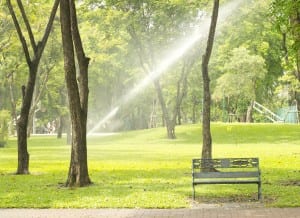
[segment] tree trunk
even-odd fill
[[[65,78],[67,86],[72,129],[72,144],[70,165],[66,186],[77,186],[81,187],[91,184],[88,172],[87,157],[86,134],[87,108],[88,91],[87,82],[87,77],[89,58],[85,57],[82,47],[80,36],[78,31],[75,7],[73,0],[61,0],[60,5],[62,40],[63,44],[64,60]],[[77,83],[74,50],[75,46],[79,68],[79,84]]]
[[[169,139],[174,139],[176,138],[175,133],[175,125],[174,120],[171,120],[169,116],[169,115],[162,92],[161,87],[159,81],[160,80],[155,80],[154,83],[155,87],[158,97],[162,110],[163,115],[163,119],[164,119],[167,130],[167,135]]]
[[[66,141],[67,145],[72,145],[72,139],[71,128],[72,130],[70,118],[69,116],[66,121],[66,135],[67,139]]]
[[[36,105],[32,104],[30,108],[28,118],[27,133],[27,138],[30,138],[31,132],[32,134],[34,130],[35,131],[34,129],[33,131],[34,125],[33,126],[34,119],[34,115],[36,107]]]
[[[175,122],[176,124],[176,119],[177,117],[177,124],[180,125],[181,125],[181,118],[182,120],[181,113],[181,108],[182,102],[187,92],[187,78],[190,71],[191,65],[189,67],[189,65],[185,59],[181,72],[181,74],[180,78],[177,83],[177,89],[176,102],[173,117],[173,122]]]
[[[246,121],[248,123],[253,123],[253,115],[252,117],[253,113],[253,109],[254,101],[251,101],[251,103],[248,108],[247,110]]]
[[[152,110],[150,116],[148,127],[149,128],[156,128],[157,124],[156,125],[157,121],[156,118],[157,120],[156,106],[156,102],[157,104],[156,98],[154,98],[152,104]]]
[[[219,0],[214,0],[214,3],[212,16],[209,34],[208,38],[206,51],[202,58],[202,66],[203,88],[203,93],[204,97],[203,102],[203,116],[202,131],[203,141],[202,154],[202,158],[206,158],[211,159],[212,157],[212,141],[210,127],[210,110],[211,102],[210,85],[210,81],[208,71],[208,66],[213,46],[215,31],[217,22],[219,5]]]
[[[57,133],[57,137],[58,139],[62,138],[63,129],[64,125],[64,119],[62,115],[59,116],[58,124]]]
[[[39,81],[43,78],[39,78],[42,76],[38,76],[37,79],[36,83],[35,81],[35,86],[32,99],[32,102],[29,113],[29,123],[27,127],[27,137],[29,138],[31,133],[34,133],[34,135],[36,131],[35,126],[35,119],[34,121],[36,111],[38,106],[38,102],[40,101],[41,96],[43,92],[46,87],[47,82],[49,77],[50,72],[54,67],[53,65],[52,67],[48,69],[42,81],[41,82]]]
[[[197,104],[194,100],[192,103],[193,103],[192,108],[192,123],[195,124],[196,122],[196,108]]]

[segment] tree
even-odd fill
[[[206,50],[202,58],[202,67],[203,89],[203,110],[202,131],[203,141],[202,154],[202,158],[205,159],[205,158],[210,159],[212,158],[212,141],[210,127],[210,111],[211,103],[210,84],[210,80],[208,70],[208,66],[213,46],[216,27],[217,23],[219,6],[219,0],[214,0],[213,13],[212,11],[211,23],[208,38]]]
[[[129,44],[129,36],[126,30],[126,23],[128,22],[127,13],[110,6],[109,4],[100,6],[96,8],[96,4],[85,1],[78,9],[78,16],[81,17],[79,25],[82,30],[82,39],[85,43],[85,49],[92,61],[89,67],[89,84],[90,88],[89,101],[89,121],[88,125],[91,129],[95,127],[102,118],[110,111],[120,103],[120,98],[131,90],[135,83],[137,69],[136,58]],[[146,100],[141,99],[134,99],[144,104],[136,104],[132,102],[129,110],[125,109],[127,105],[123,105],[114,118],[96,130],[103,131],[110,131],[134,129],[136,128],[134,120],[143,118],[135,113],[139,110],[142,111],[143,115],[147,114]],[[94,10],[90,10],[91,7],[95,7]],[[137,108],[136,110],[131,108]]]
[[[67,87],[68,97],[72,128],[72,144],[70,166],[66,186],[86,186],[92,183],[91,182],[88,172],[87,156],[86,127],[87,122],[88,98],[88,67],[90,59],[85,56],[78,27],[76,10],[74,0],[61,0],[60,3],[61,27],[63,47],[64,59],[65,78]],[[74,47],[76,52],[79,69],[78,78],[78,83],[76,76],[75,56]]]
[[[285,71],[283,76],[281,79],[284,88],[288,87],[293,100],[297,100],[298,110],[300,112],[300,8],[300,1],[296,0],[273,0],[271,6],[271,13],[273,20],[278,32],[282,34],[282,49],[283,53],[282,55],[284,70]]]
[[[239,47],[232,51],[231,57],[224,67],[224,74],[217,79],[217,84],[213,94],[214,99],[219,100],[223,100],[225,97],[228,101],[228,110],[233,110],[227,112],[236,114],[240,113],[241,120],[247,120],[247,122],[252,122],[252,107],[248,107],[253,101],[257,101],[257,95],[256,91],[258,87],[258,82],[263,80],[265,77],[267,72],[264,60],[261,56],[257,55],[251,55],[247,49],[243,47]],[[246,117],[247,108],[248,108],[248,112]]]
[[[140,66],[144,73],[150,77],[158,70],[159,72],[159,63],[164,50],[168,50],[169,48],[178,44],[178,39],[187,35],[190,30],[189,28],[193,28],[193,22],[197,17],[199,2],[187,5],[185,1],[173,1],[169,2],[153,1],[129,1],[120,6],[123,10],[128,11],[130,22],[127,28],[128,32],[130,35],[136,51]],[[180,114],[178,108],[180,108],[185,91],[180,88],[186,86],[181,83],[187,80],[180,79],[185,77],[186,73],[184,73],[185,75],[179,77],[176,83],[180,85],[175,88],[179,91],[174,95],[179,94],[175,98],[176,103],[173,108],[169,105],[164,92],[164,81],[157,76],[153,81],[154,86],[161,109],[163,118],[163,122],[166,126],[168,138],[172,139],[176,138],[175,133],[176,118]],[[189,19],[190,26],[187,25]]]
[[[29,37],[32,53],[33,55],[31,56],[30,50],[18,20],[14,9],[12,4],[10,0],[7,0],[6,2],[13,20],[19,39],[22,45],[27,64],[29,69],[29,73],[27,85],[22,85],[22,104],[21,108],[20,117],[17,121],[18,148],[18,163],[17,174],[29,174],[29,154],[27,148],[27,129],[30,109],[32,101],[37,73],[39,64],[45,47],[48,39],[55,16],[59,4],[59,0],[55,1],[51,12],[50,17],[43,36],[41,41],[36,43],[33,32],[26,13],[21,0],[17,0],[17,4],[18,6]]]
[[[277,33],[268,15],[270,7],[270,0],[266,1],[258,1],[254,4],[249,1],[245,1],[240,9],[232,16],[227,19],[225,24],[222,24],[222,30],[216,39],[214,47],[215,54],[212,58],[210,66],[211,66],[211,87],[214,94],[213,99],[214,101],[213,106],[215,109],[220,111],[220,115],[223,115],[223,121],[227,118],[226,114],[231,110],[231,113],[241,114],[241,117],[236,117],[240,120],[244,120],[247,108],[250,104],[249,100],[245,101],[243,97],[239,98],[233,97],[228,98],[228,94],[223,95],[222,91],[218,86],[218,80],[227,70],[225,69],[226,63],[231,62],[232,55],[232,51],[240,47],[246,48],[249,54],[258,56],[264,59],[266,72],[263,80],[256,80],[255,90],[251,90],[251,95],[255,93],[255,100],[272,109],[278,107],[276,88],[276,84],[278,84],[278,78],[282,75],[281,56],[280,58],[282,44],[280,34]],[[218,88],[218,92],[214,90]],[[247,94],[247,100],[249,96]]]

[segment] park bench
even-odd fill
[[[217,159],[192,159],[192,179],[193,195],[193,199],[195,199],[195,185],[206,184],[258,184],[258,200],[261,200],[261,183],[259,163],[259,158],[219,158]]]

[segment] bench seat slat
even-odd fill
[[[198,181],[194,181],[195,186],[197,184],[257,184],[261,182],[257,179],[258,180],[209,180],[205,181],[205,180]]]
[[[193,177],[196,178],[246,178],[259,177],[259,172],[255,171],[251,172],[207,172],[193,173]]]

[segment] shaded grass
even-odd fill
[[[7,147],[0,149],[0,207],[59,208],[97,208],[101,207],[116,208],[122,207],[129,208],[174,208],[189,207],[191,199],[191,158],[200,157],[201,151],[201,125],[189,125],[177,127],[177,140],[169,140],[165,138],[166,133],[162,128],[147,130],[127,132],[105,137],[91,136],[88,141],[89,173],[94,184],[90,187],[69,189],[62,186],[67,177],[70,154],[70,146],[65,144],[65,139],[58,140],[54,137],[34,137],[29,139],[30,167],[31,175],[19,176],[11,174],[16,170],[17,158],[16,139],[10,139]],[[264,202],[267,206],[282,207],[300,207],[300,188],[296,181],[300,181],[300,147],[299,126],[295,125],[255,124],[226,124],[218,123],[212,125],[213,139],[213,157],[259,157],[261,162]],[[245,201],[256,201],[257,193],[257,185],[205,185],[196,187],[196,194],[198,202],[220,202],[228,200],[236,202]]]

